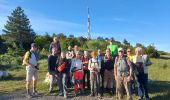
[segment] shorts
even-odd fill
[[[36,79],[38,79],[38,70],[34,68],[32,68],[30,67],[29,69],[27,65],[26,74],[26,81],[38,80]]]

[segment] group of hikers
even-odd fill
[[[54,36],[53,41],[50,45],[49,50],[50,54],[48,57],[48,72],[50,79],[50,83],[49,92],[53,94],[54,82],[56,78],[59,89],[59,96],[64,96],[64,98],[67,98],[67,88],[72,87],[74,88],[75,96],[85,93],[85,89],[89,89],[91,93],[90,92],[90,96],[97,96],[102,97],[104,93],[108,92],[111,95],[116,94],[118,100],[122,100],[125,93],[127,94],[127,100],[132,100],[132,94],[135,93],[139,96],[138,100],[142,100],[145,96],[145,100],[149,100],[148,89],[148,67],[152,64],[149,59],[147,55],[142,54],[142,49],[136,46],[134,55],[129,47],[126,51],[122,48],[114,45],[112,41],[108,41],[111,43],[107,47],[104,55],[101,49],[98,49],[98,51],[92,51],[91,53],[87,51],[81,52],[76,44],[73,50],[71,46],[68,46],[68,50],[62,53],[59,41],[56,36],[55,38]],[[30,51],[26,52],[24,58],[23,63],[26,67],[26,81],[27,97],[30,98],[34,95],[39,95],[36,89],[36,85],[38,77],[38,69],[39,71],[38,61],[39,57],[37,51],[37,44],[33,43],[32,42]],[[33,93],[30,92],[31,87],[30,86],[31,82],[33,82]]]

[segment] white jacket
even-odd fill
[[[90,72],[97,72],[92,69],[95,68],[96,68],[98,73],[99,71],[100,73],[101,65],[101,61],[99,59],[98,61],[96,57],[96,59],[92,58],[89,60],[88,66],[88,70],[89,68]]]

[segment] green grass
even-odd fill
[[[152,63],[153,62],[152,66],[149,66],[149,80],[151,80],[150,84],[149,85],[149,93],[151,100],[166,100],[170,99],[170,64],[170,60],[169,56],[165,56],[167,57],[163,57],[160,59],[151,59]],[[7,70],[10,72],[11,76],[7,79],[0,80],[0,94],[8,93],[13,92],[19,90],[25,90],[25,67],[23,66],[18,67],[15,69],[10,67],[0,66],[0,70]],[[48,95],[48,90],[49,86],[43,82],[45,78],[45,76],[47,72],[47,60],[45,59],[43,59],[39,61],[40,65],[39,76],[38,88],[37,86],[39,92],[43,93],[44,95]],[[138,97],[134,96],[132,97],[135,99]],[[105,96],[108,96],[108,94],[105,94]]]

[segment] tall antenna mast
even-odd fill
[[[90,40],[91,39],[90,30],[90,16],[89,7],[87,8],[88,12],[88,21],[87,25],[88,29],[87,34],[87,39]]]

